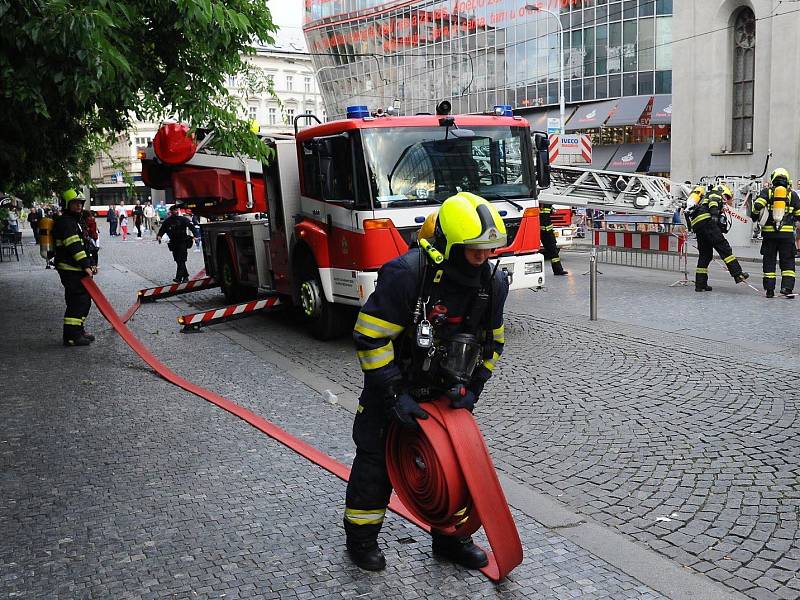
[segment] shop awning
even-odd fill
[[[634,125],[638,123],[652,96],[646,95],[644,96],[633,96],[620,98],[617,103],[616,108],[607,121],[605,126],[619,126]]]
[[[602,102],[585,105],[580,106],[566,124],[566,131],[573,131],[593,128],[597,128],[603,125],[608,117],[611,110],[616,104],[616,100]]]
[[[671,144],[667,142],[654,143],[650,163],[650,165],[647,170],[648,173],[668,173],[671,169]]]
[[[548,119],[553,118],[558,119],[560,115],[560,109],[558,108],[526,114],[520,111],[518,114],[528,120],[533,131],[547,132],[548,124]],[[565,121],[568,121],[577,107],[566,106],[565,109]]]
[[[640,165],[650,146],[650,143],[641,143],[637,144],[622,144],[611,159],[607,166],[607,170],[629,173],[638,172]]]
[[[615,154],[619,147],[618,143],[613,145],[594,146],[592,152],[592,163],[585,165],[585,169],[596,170],[602,170],[606,168],[611,158]]]
[[[650,125],[671,125],[672,107],[672,94],[655,95]]]

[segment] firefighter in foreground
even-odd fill
[[[551,204],[540,204],[540,236],[542,247],[542,254],[545,260],[550,261],[552,269],[554,275],[559,276],[567,275],[568,271],[564,270],[560,257],[553,225],[551,218],[553,209]]]
[[[777,275],[775,269],[778,256],[781,270],[781,281],[780,294],[792,298],[796,278],[795,267],[794,221],[800,218],[800,199],[795,191],[791,190],[792,183],[787,170],[779,167],[770,174],[771,186],[762,190],[753,205],[751,217],[755,222],[760,219],[762,211],[766,209],[766,220],[761,227],[762,239],[761,253],[763,257],[763,286],[768,298],[774,297]]]
[[[417,419],[428,419],[423,402],[448,395],[453,407],[472,411],[501,354],[504,342],[503,308],[509,288],[505,274],[487,261],[493,249],[506,245],[507,236],[502,218],[489,202],[467,191],[446,199],[434,220],[429,218],[420,232],[419,246],[381,267],[376,287],[359,314],[354,331],[357,353],[364,375],[364,385],[353,427],[356,454],[347,488],[344,522],[348,551],[354,563],[365,570],[383,570],[386,560],[377,542],[392,489],[387,472],[385,450],[387,430],[392,420],[405,427],[418,428]],[[446,536],[433,532],[433,553],[475,570],[487,564],[487,555],[468,538]]]
[[[712,287],[708,285],[708,267],[712,259],[714,248],[718,253],[737,284],[744,281],[750,276],[742,268],[722,232],[720,225],[720,218],[726,199],[730,201],[733,197],[733,193],[727,185],[722,184],[705,193],[703,186],[696,186],[690,195],[690,201],[694,202],[687,212],[691,229],[696,233],[699,253],[695,277],[695,292],[701,292],[712,291]]]
[[[63,323],[63,344],[69,347],[86,346],[95,340],[94,336],[85,331],[84,325],[91,306],[91,298],[81,282],[84,277],[92,277],[98,270],[91,260],[91,254],[86,245],[86,234],[82,216],[84,199],[78,195],[73,188],[63,192],[64,212],[55,222],[53,229],[55,252],[54,262],[64,288],[66,307]]]

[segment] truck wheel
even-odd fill
[[[316,266],[312,264],[306,267],[300,281],[299,295],[300,299],[300,307],[313,337],[320,340],[329,340],[340,336],[347,331],[349,322],[347,307],[328,302],[325,296]]]
[[[220,286],[228,304],[235,304],[254,297],[255,290],[240,284],[237,278],[232,259],[228,251],[224,250],[219,256],[218,273]]]

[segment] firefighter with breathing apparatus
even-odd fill
[[[707,192],[703,186],[696,186],[690,194],[686,213],[689,226],[696,235],[699,255],[695,275],[695,292],[713,291],[708,284],[708,267],[713,257],[713,250],[716,250],[728,269],[735,282],[740,284],[750,276],[742,268],[724,235],[729,228],[724,212],[725,202],[733,199],[733,191],[725,184],[719,184]]]
[[[461,192],[447,199],[434,217],[429,217],[419,234],[419,247],[385,264],[379,271],[376,288],[360,312],[354,330],[354,340],[365,381],[353,427],[356,454],[347,488],[344,522],[348,552],[356,565],[367,570],[382,570],[386,563],[377,541],[392,489],[387,471],[385,455],[386,433],[393,419],[399,426],[418,428],[417,419],[428,419],[424,403],[447,394],[453,407],[472,411],[504,347],[503,309],[508,292],[507,276],[488,260],[493,250],[507,245],[506,227],[494,206],[473,193]],[[467,537],[446,536],[432,531],[433,553],[475,570],[487,564],[487,555]]]
[[[85,225],[82,218],[84,199],[73,189],[68,189],[62,195],[63,213],[54,223],[52,233],[55,249],[54,263],[65,291],[66,308],[63,323],[63,344],[69,347],[86,346],[95,340],[94,336],[85,331],[84,325],[91,306],[91,299],[81,280],[85,277],[92,277],[97,271],[97,267],[91,263],[90,252],[86,245]]]
[[[795,256],[794,231],[795,221],[800,219],[800,200],[797,193],[791,189],[792,185],[788,170],[779,167],[770,174],[771,186],[762,190],[753,205],[751,217],[755,221],[761,221],[762,242],[761,251],[763,259],[763,286],[768,298],[774,298],[777,276],[775,269],[778,257],[781,270],[781,280],[780,293],[787,297],[792,297],[796,277],[794,260]]]

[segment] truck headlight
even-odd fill
[[[528,262],[524,263],[524,275],[530,275],[534,274],[541,273],[543,269],[542,262],[537,261],[535,262]]]

